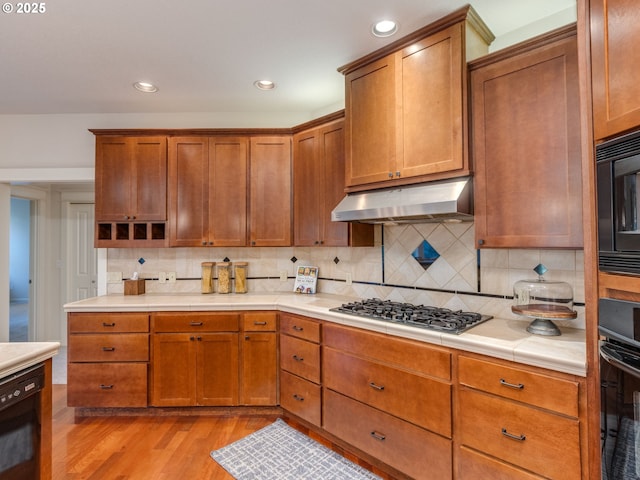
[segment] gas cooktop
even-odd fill
[[[374,298],[348,303],[332,309],[330,311],[401,324],[455,334],[459,334],[494,317],[473,312],[455,311],[449,309],[391,301]]]

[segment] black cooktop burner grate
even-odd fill
[[[493,317],[472,312],[456,311],[444,308],[389,301],[374,298],[361,301],[347,303],[329,310],[336,312],[396,323],[405,324],[421,328],[436,330],[450,333],[459,334],[474,326],[492,318]]]

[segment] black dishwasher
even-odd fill
[[[44,365],[41,363],[12,374],[0,379],[0,480],[9,479],[32,479],[37,478],[39,467],[40,433],[39,406],[39,393],[44,386]]]

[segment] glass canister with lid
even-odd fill
[[[247,293],[247,272],[248,262],[234,262],[234,289],[235,293]]]
[[[218,288],[218,293],[223,294],[227,294],[231,292],[231,262],[222,262],[217,264]]]
[[[571,320],[577,318],[577,312],[573,310],[573,288],[567,282],[548,280],[544,277],[547,269],[544,265],[540,264],[533,269],[538,275],[538,279],[522,280],[515,283],[513,289],[514,302],[512,306],[512,312],[535,320],[527,328],[528,332],[541,335],[561,335],[560,329],[553,323],[552,319],[561,320]]]

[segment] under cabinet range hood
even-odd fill
[[[473,221],[472,190],[472,177],[457,178],[420,184],[370,191],[358,192],[349,194],[336,206],[331,215],[332,221],[354,222],[380,224],[419,223],[457,221]]]

